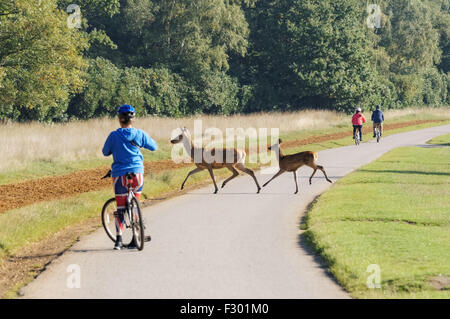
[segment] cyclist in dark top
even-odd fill
[[[373,111],[371,119],[373,122],[373,135],[374,139],[376,137],[375,130],[378,127],[380,130],[380,136],[382,136],[383,130],[384,115],[380,108],[380,105],[377,105],[375,111]]]
[[[152,151],[157,150],[157,144],[145,131],[131,127],[135,117],[135,109],[131,106],[126,104],[119,107],[117,114],[121,128],[110,133],[105,143],[102,151],[105,157],[113,154],[112,175],[118,212],[117,211],[116,226],[117,235],[114,249],[119,250],[123,247],[122,238],[122,234],[124,222],[124,216],[128,190],[125,175],[128,173],[135,173],[132,183],[133,191],[138,201],[144,185],[144,172],[143,157],[140,148],[145,148]]]

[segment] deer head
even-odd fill
[[[278,142],[278,143],[268,147],[269,152],[270,151],[274,150],[279,149],[280,145],[282,144],[282,140],[280,138]]]
[[[177,144],[184,141],[190,140],[190,134],[189,130],[185,127],[184,128],[180,128],[181,132],[181,134],[180,134],[176,137],[170,141],[173,144]]]

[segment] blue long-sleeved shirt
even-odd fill
[[[129,172],[136,173],[144,173],[143,157],[139,148],[145,148],[152,151],[157,150],[157,143],[146,133],[142,130],[134,128],[120,128],[115,131],[111,132],[106,141],[102,150],[104,156],[113,155],[112,173],[112,177],[117,177],[122,176]],[[132,144],[133,142],[136,146]]]
[[[384,115],[382,111],[380,110],[374,110],[372,114],[372,118],[371,118],[374,123],[382,123],[384,120]]]

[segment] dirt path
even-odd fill
[[[81,171],[59,176],[40,178],[13,184],[0,185],[0,194],[8,201],[0,201],[0,213],[9,210],[26,206],[34,203],[58,199],[92,191],[101,190],[111,186],[110,179],[100,180],[109,168],[106,166],[99,168]],[[352,135],[350,130],[345,132],[315,136],[299,140],[289,141],[284,143],[284,147],[288,148],[340,139]],[[145,162],[145,172],[157,172],[190,166],[193,164],[176,164],[169,160],[162,161]],[[423,120],[421,121],[412,121],[385,125],[385,130],[391,130],[428,123],[434,123],[441,122],[441,120]],[[369,125],[364,128],[365,133],[371,132],[371,128]]]

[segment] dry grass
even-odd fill
[[[34,161],[71,161],[85,159],[102,158],[101,148],[109,132],[117,128],[119,123],[114,119],[104,118],[85,121],[78,121],[62,124],[53,124],[31,123],[27,124],[11,123],[0,125],[0,144],[2,151],[2,161],[0,161],[0,172],[4,172],[13,168],[18,168]],[[200,116],[185,118],[167,118],[153,117],[141,118],[136,121],[135,126],[143,129],[159,142],[167,142],[170,138],[173,130],[183,126],[193,129],[195,120],[202,120],[203,129],[210,127],[216,127],[224,131],[228,128],[280,128],[280,133],[285,134],[290,132],[314,129],[325,129],[338,126],[348,122],[348,115],[329,111],[301,111],[290,113],[264,113],[248,115],[222,116]],[[450,117],[449,109],[411,109],[386,112],[386,117],[392,118],[410,115],[427,114]]]
[[[420,117],[423,115],[430,115],[442,118],[450,118],[450,106],[445,107],[437,108],[410,108],[394,110],[389,110],[385,112],[385,117],[390,119],[394,119],[396,118],[409,116]]]

